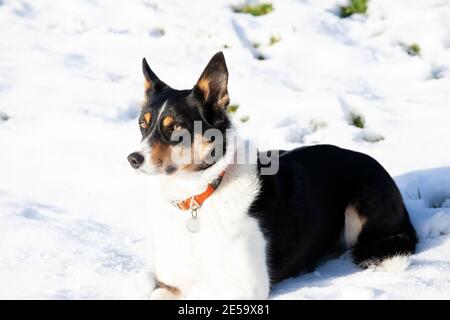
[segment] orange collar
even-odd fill
[[[201,207],[205,200],[211,196],[218,187],[221,182],[223,177],[225,173],[225,170],[221,172],[221,174],[217,178],[210,183],[208,185],[205,191],[199,194],[192,196],[188,198],[183,201],[177,202],[174,203],[176,207],[177,207],[181,210],[196,210]]]

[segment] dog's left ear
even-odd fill
[[[160,91],[165,88],[168,87],[165,83],[161,81],[151,69],[148,64],[145,58],[143,58],[142,63],[142,68],[144,76],[144,85],[146,94],[149,96]]]
[[[206,106],[210,106],[217,111],[224,110],[229,103],[229,99],[227,87],[228,77],[228,71],[226,65],[224,56],[222,52],[217,52],[211,59],[193,89],[194,93],[201,99],[202,99]]]

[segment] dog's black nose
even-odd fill
[[[144,156],[137,152],[133,152],[135,153],[131,153],[127,158],[131,166],[135,169],[139,168],[142,164],[144,161]]]

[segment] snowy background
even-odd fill
[[[100,0],[0,0],[0,298],[78,299],[149,298],[151,245],[148,240],[152,217],[159,209],[148,204],[159,197],[155,179],[134,174],[125,157],[138,146],[140,136],[136,120],[143,91],[141,60],[144,55],[161,79],[177,89],[191,88],[211,56],[220,49],[224,51],[230,74],[229,90],[232,104],[239,106],[233,114],[234,123],[244,135],[257,141],[262,148],[288,148],[319,143],[330,143],[367,153],[378,159],[395,178],[401,190],[420,238],[420,243],[407,271],[397,274],[357,269],[348,254],[319,266],[317,271],[277,285],[271,297],[277,299],[357,299],[450,298],[450,0],[370,0],[367,14],[339,18],[339,6],[347,1],[325,0],[273,0],[273,12],[259,17],[232,11],[231,5],[240,5],[243,1],[155,0],[122,1]],[[410,49],[415,43],[420,49],[417,55]]]

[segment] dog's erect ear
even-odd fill
[[[144,77],[144,81],[145,93],[149,95],[160,91],[168,86],[157,77],[155,73],[151,70],[145,58],[143,58],[142,62],[142,66]]]
[[[217,52],[211,59],[193,89],[196,95],[200,97],[206,105],[211,106],[217,110],[221,109],[224,110],[229,103],[229,98],[227,89],[228,75],[228,71],[226,65],[224,56],[222,52]]]

